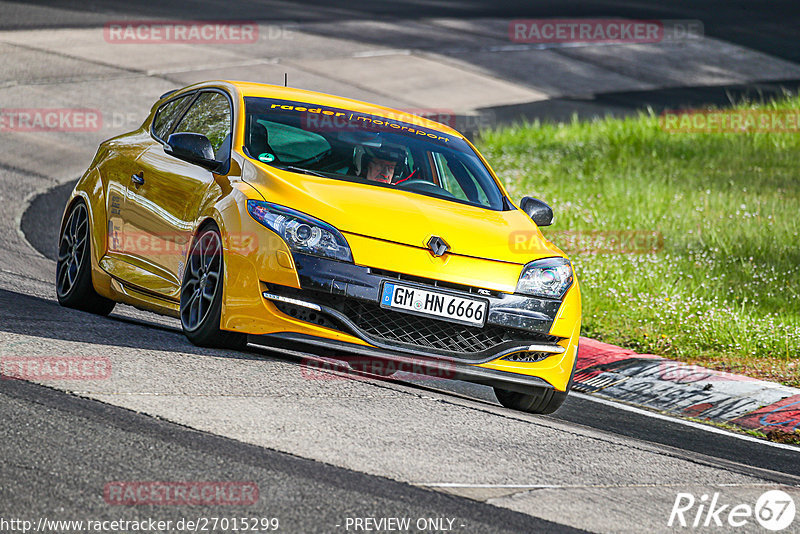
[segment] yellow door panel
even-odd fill
[[[124,215],[124,230],[125,252],[137,265],[169,280],[170,286],[164,295],[176,295],[179,291],[185,258],[200,205],[208,188],[216,185],[210,171],[167,155],[160,143],[153,141],[150,146],[137,160],[137,168],[143,184],[129,183]]]
[[[163,276],[159,276],[153,267],[146,269],[140,266],[127,261],[125,255],[113,254],[108,254],[100,260],[99,265],[102,269],[117,279],[122,281],[126,284],[137,287],[143,290],[157,293],[166,298],[177,299],[178,295],[174,288],[174,281]]]

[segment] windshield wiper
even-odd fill
[[[320,177],[329,178],[329,177],[321,173],[306,168],[298,167],[290,165],[282,165],[277,168],[279,168],[292,171],[316,176]]]

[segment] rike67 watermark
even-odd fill
[[[690,493],[678,493],[674,502],[667,525],[673,528],[735,527],[742,527],[755,521],[762,527],[771,531],[781,531],[790,526],[795,519],[796,509],[793,498],[782,490],[769,490],[758,497],[754,504],[746,503],[727,503],[718,491],[712,495],[704,494],[698,497]]]

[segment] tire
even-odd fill
[[[535,393],[527,394],[514,391],[509,391],[495,387],[494,390],[496,396],[501,405],[507,408],[537,414],[550,414],[556,411],[563,403],[567,396],[567,392],[560,392],[553,389],[540,388]]]
[[[216,225],[206,225],[198,234],[192,245],[186,264],[180,295],[180,316],[183,332],[192,344],[202,347],[242,349],[247,345],[247,335],[220,329],[223,292],[224,260],[221,237]]]
[[[508,408],[531,413],[544,415],[553,413],[558,410],[566,399],[572,387],[577,363],[577,357],[576,357],[568,384],[564,392],[558,391],[554,389],[544,388],[538,388],[532,393],[528,394],[505,390],[497,387],[493,388],[496,396],[501,405]]]
[[[72,207],[59,237],[58,248],[58,256],[56,268],[56,292],[59,305],[105,316],[111,312],[117,303],[98,294],[93,287],[91,275],[91,230],[87,208],[83,201],[79,200]]]

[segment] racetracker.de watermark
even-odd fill
[[[459,132],[474,132],[490,128],[496,125],[496,118],[493,112],[487,110],[477,114],[473,114],[457,113],[454,109],[446,108],[406,108],[401,111],[414,115],[448,126]]]
[[[259,499],[259,488],[255,482],[223,481],[115,481],[105,484],[103,492],[104,501],[110,505],[198,505],[203,506],[220,505],[243,506],[255,504]]]
[[[247,44],[259,42],[259,25],[253,21],[233,21],[223,20],[191,21],[138,20],[136,21],[110,21],[105,24],[103,30],[104,40],[111,44],[172,44],[176,43],[189,44]]]
[[[104,380],[111,377],[111,362],[109,358],[96,356],[73,356],[51,357],[23,356],[1,356],[0,361],[0,380]]]
[[[444,361],[438,361],[425,364],[421,362],[400,362],[355,356],[343,355],[339,357],[341,361],[326,361],[306,360],[301,365],[301,376],[306,379],[327,381],[338,380],[348,380],[357,378],[357,375],[343,375],[339,373],[346,370],[346,366],[358,372],[381,376],[390,377],[397,373],[410,373],[418,376],[414,379],[427,380],[443,380],[454,379],[457,373],[454,364]]]
[[[659,118],[659,125],[661,129],[669,133],[800,133],[800,109],[784,109],[782,110],[693,110],[663,111]]]
[[[680,362],[666,360],[658,364],[656,375],[658,379],[673,382],[687,384],[698,382],[717,381],[737,381],[742,379],[741,375],[729,372],[713,370],[697,365],[687,364]]]
[[[108,251],[138,255],[174,256],[185,257],[189,252],[189,243],[192,237],[190,234],[177,232],[153,233],[129,231],[120,231],[109,225],[108,240]],[[240,254],[246,255],[258,250],[258,237],[255,233],[237,232],[225,234],[225,249]],[[112,209],[119,209],[120,198],[112,195],[110,204]],[[202,256],[203,250],[198,247],[194,253]]]
[[[647,230],[567,230],[549,232],[547,238],[567,254],[640,254],[655,253],[661,250],[664,245],[663,235],[659,231]],[[523,254],[529,254],[540,249],[541,244],[537,233],[529,231],[514,231],[509,236],[509,246],[512,252]]]
[[[296,106],[290,105],[276,107],[301,113],[300,122],[302,127],[311,131],[324,132],[360,131],[368,130],[379,132],[392,131],[428,137],[440,140],[448,139],[422,124],[417,128],[407,115],[412,115],[433,121],[463,132],[480,130],[492,126],[494,122],[493,114],[457,114],[454,109],[442,108],[410,108],[394,112],[389,111],[379,116],[369,116],[344,110],[328,109],[317,106]]]
[[[102,126],[102,114],[98,109],[76,108],[1,108],[0,113],[0,131],[33,132],[92,132],[100,130]]]
[[[511,21],[509,25],[509,39],[516,43],[545,44],[589,43],[608,44],[635,44],[673,42],[700,39],[704,33],[704,26],[700,20],[646,20],[589,18],[584,19],[520,19]]]

